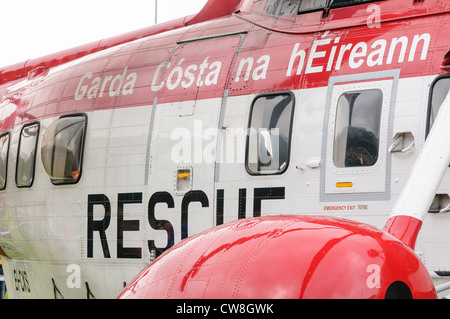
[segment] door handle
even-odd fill
[[[392,144],[389,148],[389,152],[392,153],[403,153],[410,152],[414,147],[414,136],[409,132],[405,132],[403,133],[398,133],[394,136],[394,140]]]

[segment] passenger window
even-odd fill
[[[39,132],[39,123],[35,123],[24,126],[21,132],[19,143],[19,147],[18,154],[16,172],[16,185],[19,187],[31,187],[33,182],[35,169],[35,162],[36,150]]]
[[[0,136],[0,190],[4,190],[6,188],[7,176],[7,166],[8,162],[9,146],[9,139],[10,135],[11,134],[7,133]]]
[[[333,153],[333,160],[336,167],[374,166],[377,161],[379,149],[380,126],[383,97],[382,91],[377,89],[362,91],[348,92],[341,95],[338,102],[335,125],[335,129]]]
[[[249,123],[249,129],[247,143],[246,168],[248,173],[254,175],[281,174],[287,169],[289,158],[292,121],[294,106],[294,96],[290,93],[277,93],[257,97],[254,102],[251,109]]]
[[[435,120],[439,110],[447,95],[450,89],[450,77],[445,77],[437,80],[432,87],[431,96],[431,100],[429,108],[428,121],[427,136]]]
[[[64,117],[57,120],[47,129],[42,142],[41,153],[41,157],[43,164],[45,170],[54,184],[68,184],[78,182],[81,175],[83,150],[86,125],[86,117],[83,115]]]

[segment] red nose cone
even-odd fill
[[[278,298],[382,298],[388,297],[413,298],[437,298],[432,281],[426,269],[411,249],[389,234],[370,226],[346,220],[323,217],[287,216],[274,216],[241,220],[214,228],[183,241],[169,250],[144,270],[125,289],[118,298],[206,298],[211,299],[226,298],[255,299]]]

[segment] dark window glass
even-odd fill
[[[44,168],[54,184],[76,183],[79,179],[81,175],[83,147],[86,125],[86,117],[81,115],[60,118],[56,121],[48,128],[42,141],[41,156]]]
[[[334,164],[338,167],[373,166],[377,162],[379,149],[380,126],[383,96],[379,89],[345,93],[339,97],[336,115],[335,132],[334,141],[333,156]]]

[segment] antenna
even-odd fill
[[[157,6],[158,0],[155,0],[155,26],[157,23],[157,16],[158,4]]]

